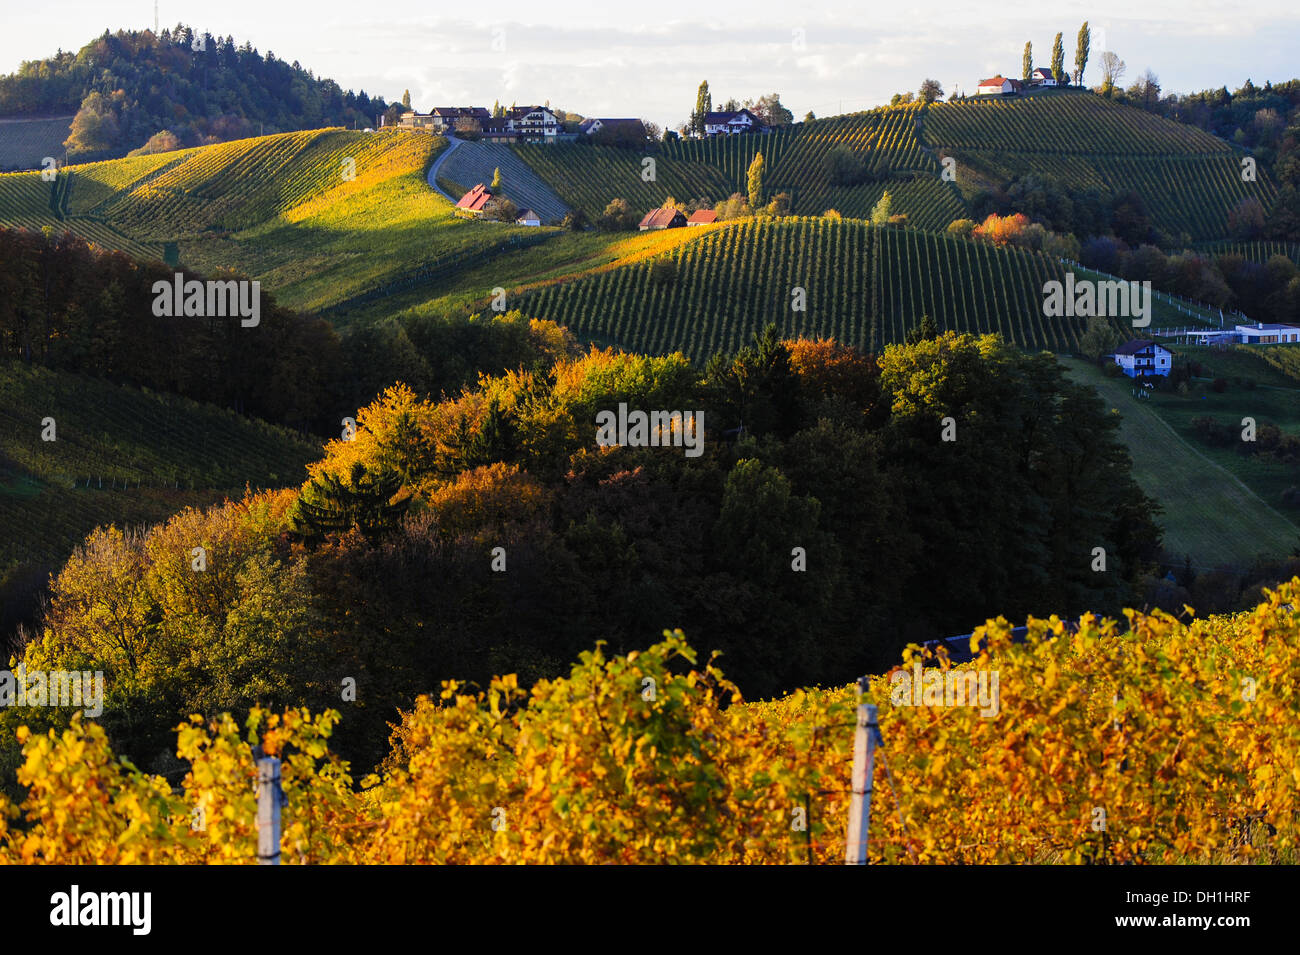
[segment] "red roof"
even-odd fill
[[[715,222],[717,218],[717,212],[713,210],[702,209],[695,212],[688,218],[688,224],[710,224]]]
[[[999,75],[992,78],[980,80],[978,84],[979,87],[995,85],[1000,86],[1007,82],[1006,78],[1000,75]]]
[[[653,210],[642,219],[639,228],[644,229],[678,227],[685,221],[684,215],[677,209],[669,207],[664,207]]]
[[[480,182],[472,189],[463,195],[455,205],[459,208],[475,211],[480,211],[488,200],[492,199],[492,193]]]

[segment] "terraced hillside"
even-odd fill
[[[1029,173],[1052,178],[1074,189],[1093,187],[1110,192],[1133,190],[1143,198],[1155,225],[1175,239],[1185,235],[1191,241],[1221,239],[1228,234],[1227,213],[1241,198],[1256,197],[1268,208],[1277,192],[1261,168],[1256,182],[1242,182],[1241,155],[1224,142],[1195,127],[1184,125],[1086,93],[1063,92],[1008,100],[984,99],[927,106],[922,123],[924,141],[939,154],[954,156],[974,174],[957,177],[964,188],[972,189],[982,180],[999,184]]]
[[[723,136],[661,144],[650,154],[623,148],[586,145],[523,145],[511,147],[570,203],[594,218],[612,198],[625,198],[636,210],[653,208],[669,196],[682,200],[706,198],[715,203],[736,192],[747,193],[746,172],[756,153],[762,151],[765,161],[764,190],[767,197],[783,191],[790,193],[795,214],[818,215],[832,207],[846,217],[865,217],[888,187],[895,212],[908,214],[910,225],[938,230],[966,213],[958,191],[939,178],[940,166],[917,136],[919,106],[881,109],[803,123],[762,135]],[[869,180],[853,186],[832,185],[826,174],[827,154],[836,147],[846,147],[859,159]],[[654,158],[654,182],[642,179],[643,159]]]
[[[292,431],[258,422],[212,406],[117,385],[102,380],[15,363],[0,364],[0,416],[9,424],[0,435],[0,575],[17,563],[44,564],[63,557],[96,524],[159,521],[187,504],[211,501],[245,488],[289,486],[300,482],[307,463],[319,455],[319,445]],[[54,418],[56,441],[42,441],[42,420]]]
[[[502,193],[517,204],[521,210],[529,208],[537,212],[544,224],[558,224],[569,211],[569,207],[542,178],[509,147],[501,144],[477,142],[462,142],[448,157],[439,173],[454,182],[470,188],[477,183],[491,184],[496,169],[500,168],[503,185]]]
[[[1077,319],[1047,319],[1042,316],[1043,282],[1063,278],[1064,265],[1043,255],[907,229],[880,229],[858,220],[799,218],[782,220],[747,219],[715,227],[700,239],[652,259],[528,292],[516,301],[526,313],[568,325],[576,334],[643,352],[664,353],[679,349],[696,359],[739,347],[767,323],[776,322],[784,334],[833,338],[872,350],[902,339],[923,313],[933,316],[943,328],[965,331],[995,331],[1026,348],[1073,349],[1085,323]],[[793,310],[797,288],[805,291],[806,311]]]
[[[41,169],[44,157],[52,157],[61,160],[64,154],[63,142],[69,136],[72,115],[59,117],[32,119],[16,117],[0,119],[0,170],[24,170]]]

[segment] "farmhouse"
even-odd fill
[[[717,212],[713,210],[702,209],[693,213],[688,219],[686,224],[689,227],[699,226],[716,223],[717,219]]]
[[[642,219],[639,225],[639,231],[656,230],[670,228],[678,228],[686,225],[686,216],[678,209],[670,207],[663,207],[651,211]]]
[[[1058,81],[1050,68],[1040,68],[1035,69],[1031,75],[1030,82],[1030,86],[1053,87],[1058,86]]]
[[[1172,352],[1150,340],[1132,340],[1121,346],[1114,353],[1115,363],[1130,377],[1141,377],[1151,375],[1167,376],[1171,370]]]
[[[977,89],[977,95],[1001,95],[1018,93],[1023,85],[1020,81],[1011,79],[999,75],[992,78],[980,80]]]
[[[509,121],[503,118],[492,118],[481,122],[482,131],[481,135],[482,141],[493,142],[503,142],[508,143],[518,141],[519,135],[510,125]]]
[[[481,215],[485,205],[492,198],[492,194],[481,182],[463,195],[456,204],[456,208],[463,210],[474,216]]]
[[[480,107],[436,107],[430,114],[434,119],[433,125],[441,132],[454,128],[456,121],[462,119],[473,119],[481,124],[491,119],[491,114],[487,109]]]
[[[743,109],[736,111],[719,111],[705,113],[705,135],[710,136],[722,134],[734,134],[761,130],[765,127],[760,119],[747,109]]]

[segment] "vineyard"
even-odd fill
[[[58,183],[43,182],[39,172],[0,173],[0,227],[37,230],[49,229],[57,233],[70,232],[104,248],[121,250],[139,258],[161,258],[161,247],[150,243],[137,241],[124,235],[99,219],[85,216],[63,216],[61,199],[66,198],[67,176],[61,171]]]
[[[1238,345],[1235,350],[1248,353],[1280,372],[1296,385],[1300,385],[1300,346],[1289,345],[1283,346],[1254,346]]]
[[[14,362],[0,368],[0,418],[13,423],[0,446],[0,570],[19,560],[47,561],[62,555],[98,523],[159,521],[186,504],[221,498],[215,491],[242,490],[245,485],[273,486],[297,484],[307,463],[320,452],[317,445],[299,435],[216,407]],[[42,420],[48,416],[55,420],[56,441],[41,440]]]
[[[1084,325],[1081,320],[1042,317],[1043,282],[1063,277],[1063,265],[1042,255],[907,229],[879,229],[857,220],[797,218],[783,220],[747,219],[710,230],[707,235],[657,258],[525,293],[518,306],[526,313],[565,325],[581,336],[656,355],[680,350],[698,361],[719,350],[735,350],[771,321],[788,337],[829,337],[873,351],[898,340],[927,313],[947,330],[1003,333],[1007,340],[1031,348],[1072,349]],[[806,292],[806,311],[792,309],[796,287]],[[674,263],[669,276],[653,269],[658,260]]]
[[[476,142],[463,142],[450,154],[439,173],[463,188],[479,183],[491,184],[496,169],[500,169],[503,179],[502,193],[517,204],[521,211],[527,208],[536,211],[545,225],[558,224],[570,209],[516,152],[501,144]]]
[[[16,118],[0,120],[0,170],[22,170],[41,169],[44,157],[52,157],[61,161],[64,155],[63,141],[68,137],[73,116],[38,119],[22,119]]]
[[[888,187],[896,213],[907,213],[911,226],[939,230],[966,213],[959,194],[939,177],[940,167],[916,136],[920,107],[910,106],[875,110],[804,123],[760,135],[719,136],[660,144],[654,154],[612,147],[578,145],[514,147],[516,152],[569,202],[594,219],[613,198],[625,198],[636,211],[649,210],[670,196],[682,201],[704,198],[715,204],[733,193],[747,193],[746,173],[756,154],[761,151],[765,161],[764,195],[789,192],[795,214],[818,215],[831,207],[848,217],[866,217]],[[851,187],[830,184],[825,167],[828,152],[838,147],[850,148],[874,179]],[[642,162],[650,154],[655,162],[655,182],[641,181]]]
[[[1195,127],[1170,121],[1093,95],[1072,93],[1010,101],[986,100],[932,105],[924,112],[923,137],[939,154],[955,156],[979,176],[999,182],[1030,174],[1051,178],[1072,189],[1096,188],[1108,192],[1136,191],[1145,201],[1155,225],[1177,242],[1184,234],[1191,241],[1217,239],[1228,233],[1227,212],[1243,198],[1256,197],[1268,208],[1277,192],[1261,168],[1257,182],[1242,181],[1241,157],[1225,143]]]
[[[1279,255],[1295,263],[1300,265],[1300,244],[1259,240],[1247,242],[1222,241],[1205,243],[1198,246],[1198,250],[1215,255],[1232,255],[1239,256],[1247,261],[1264,264],[1272,257]]]
[[[118,172],[119,186],[87,211],[103,216],[132,235],[171,240],[197,237],[213,230],[234,233],[304,206],[329,191],[354,192],[394,169],[426,160],[434,144],[432,138],[407,136],[400,133],[364,134],[338,130],[314,130],[235,141],[182,152],[141,181],[128,180],[131,170]]]
[[[669,195],[682,201],[705,197],[716,203],[737,191],[737,187],[718,170],[707,164],[663,155],[654,157],[654,182],[642,179],[644,154],[632,149],[563,143],[540,145],[520,145],[509,147],[570,206],[581,210],[591,219],[598,217],[613,198],[624,198],[634,211],[643,212],[660,205]]]
[[[585,652],[567,676],[523,688],[515,676],[498,677],[482,692],[449,682],[437,700],[422,696],[403,717],[381,774],[355,781],[328,743],[341,714],[254,710],[246,720],[193,716],[178,728],[176,752],[189,766],[180,789],[115,757],[100,726],[74,717],[69,728],[18,732],[24,826],[5,833],[7,812],[0,811],[0,861],[74,864],[255,862],[257,838],[252,739],[283,761],[283,861],[294,863],[686,863],[835,864],[843,861],[851,787],[855,695],[852,689],[803,690],[769,702],[728,705],[739,693],[711,661],[701,661],[678,630],[644,651],[621,656]],[[878,706],[881,737],[874,766],[868,849],[870,863],[1030,863],[1045,864],[1296,863],[1300,722],[1293,686],[1300,664],[1299,578],[1265,595],[1254,611],[1184,623],[1166,614],[1129,611],[1121,622],[1085,615],[1074,630],[1057,618],[1030,620],[1025,642],[1013,642],[1006,620],[990,621],[972,635],[973,661],[956,666],[910,647],[897,669],[866,681],[864,700]],[[974,700],[974,680],[994,686],[992,709]],[[926,696],[900,689],[924,667]],[[28,666],[48,665],[43,645],[29,653]],[[205,827],[189,825],[196,807],[204,807]]]

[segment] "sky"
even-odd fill
[[[701,79],[709,81],[715,104],[777,92],[796,118],[876,107],[932,76],[946,90],[973,93],[979,79],[999,73],[1019,77],[1024,43],[1033,42],[1035,65],[1049,65],[1054,33],[1063,32],[1067,69],[1072,69],[1075,35],[1086,18],[1094,35],[1086,83],[1099,82],[1099,52],[1112,49],[1127,63],[1126,85],[1149,67],[1169,93],[1300,77],[1300,4],[1267,0],[1246,8],[1216,0],[1138,0],[1025,4],[840,2],[628,0],[593,7],[591,0],[497,0],[480,6],[391,0],[371,4],[326,0],[309,3],[224,0],[220,4],[159,0],[160,25],[183,23],[253,45],[354,89],[396,100],[409,88],[415,108],[425,111],[434,106],[543,103],[589,116],[636,116],[674,128],[686,119]],[[13,71],[20,62],[82,47],[105,30],[153,28],[153,0],[81,0],[38,5],[7,0],[0,39],[0,72]]]

